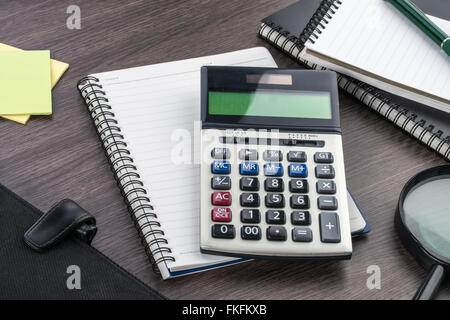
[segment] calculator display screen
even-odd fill
[[[291,90],[282,92],[267,91],[239,92],[209,91],[208,93],[209,115],[246,116],[276,117],[291,118],[332,119],[331,99],[329,92],[322,92],[294,91]]]

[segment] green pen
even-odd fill
[[[392,5],[393,5],[401,12],[411,21],[416,25],[436,43],[440,46],[442,50],[450,56],[450,37],[436,25],[418,8],[414,4],[407,0],[389,0]]]

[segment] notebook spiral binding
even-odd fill
[[[443,133],[440,129],[434,132],[435,128],[432,124],[427,125],[424,119],[417,119],[417,115],[413,114],[408,114],[408,111],[384,96],[375,88],[365,83],[344,75],[338,73],[338,83],[341,88],[369,107],[389,120],[399,127],[405,132],[411,135],[450,161],[450,136],[442,137]],[[303,31],[298,36],[292,34],[281,26],[269,21],[261,24],[259,32],[259,36],[268,41],[297,61],[312,69],[328,70],[326,68],[302,59],[300,55],[307,41],[314,43],[314,39],[317,39],[338,9],[342,2],[341,0],[323,0]]]
[[[95,126],[115,179],[129,211],[140,237],[146,253],[149,258],[154,272],[159,273],[158,264],[176,260],[171,254],[172,252],[168,246],[168,242],[162,229],[157,216],[153,211],[153,207],[142,182],[139,175],[130,151],[116,119],[112,107],[108,104],[109,100],[98,78],[92,76],[88,76],[79,80],[77,87],[88,108]]]
[[[318,8],[298,38],[297,43],[300,42],[302,46],[308,41],[315,43],[314,38],[318,40],[319,36],[326,27],[326,26],[332,18],[336,11],[342,3],[340,0],[323,0]]]

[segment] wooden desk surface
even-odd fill
[[[42,210],[46,210],[55,202],[69,196],[97,216],[99,231],[93,245],[126,269],[170,298],[217,299],[410,299],[426,274],[402,246],[394,229],[393,216],[399,192],[407,179],[422,169],[444,163],[444,160],[347,95],[341,93],[340,102],[348,186],[374,229],[368,236],[354,240],[354,253],[351,261],[310,263],[256,261],[171,280],[163,281],[154,275],[112,175],[86,108],[76,89],[76,81],[86,74],[220,53],[257,46],[268,47],[280,67],[300,68],[300,66],[256,36],[261,18],[290,4],[295,0],[221,1],[196,0],[186,1],[96,1],[80,0],[75,2],[81,7],[81,30],[69,30],[66,26],[66,9],[73,1],[62,0],[32,1],[1,1],[0,22],[2,29],[0,42],[26,49],[50,49],[52,57],[70,63],[70,68],[53,91],[53,116],[32,117],[26,126],[0,119],[0,182],[8,187]],[[371,264],[381,267],[381,290],[370,290],[366,287],[367,269]],[[438,298],[450,298],[450,286],[446,283]]]

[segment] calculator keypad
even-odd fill
[[[222,139],[220,144],[209,149],[211,168],[209,172],[211,201],[210,206],[209,223],[211,237],[230,244],[236,241],[244,242],[250,246],[265,242],[284,247],[288,242],[297,247],[298,252],[302,252],[304,246],[323,244],[334,246],[343,242],[339,214],[342,188],[338,181],[340,177],[336,172],[342,168],[341,162],[334,152],[330,152],[322,145],[311,149],[294,144],[258,145],[258,138],[252,143],[246,138],[234,137],[234,140]],[[242,252],[253,250],[243,247]],[[227,253],[228,244],[222,250]]]

